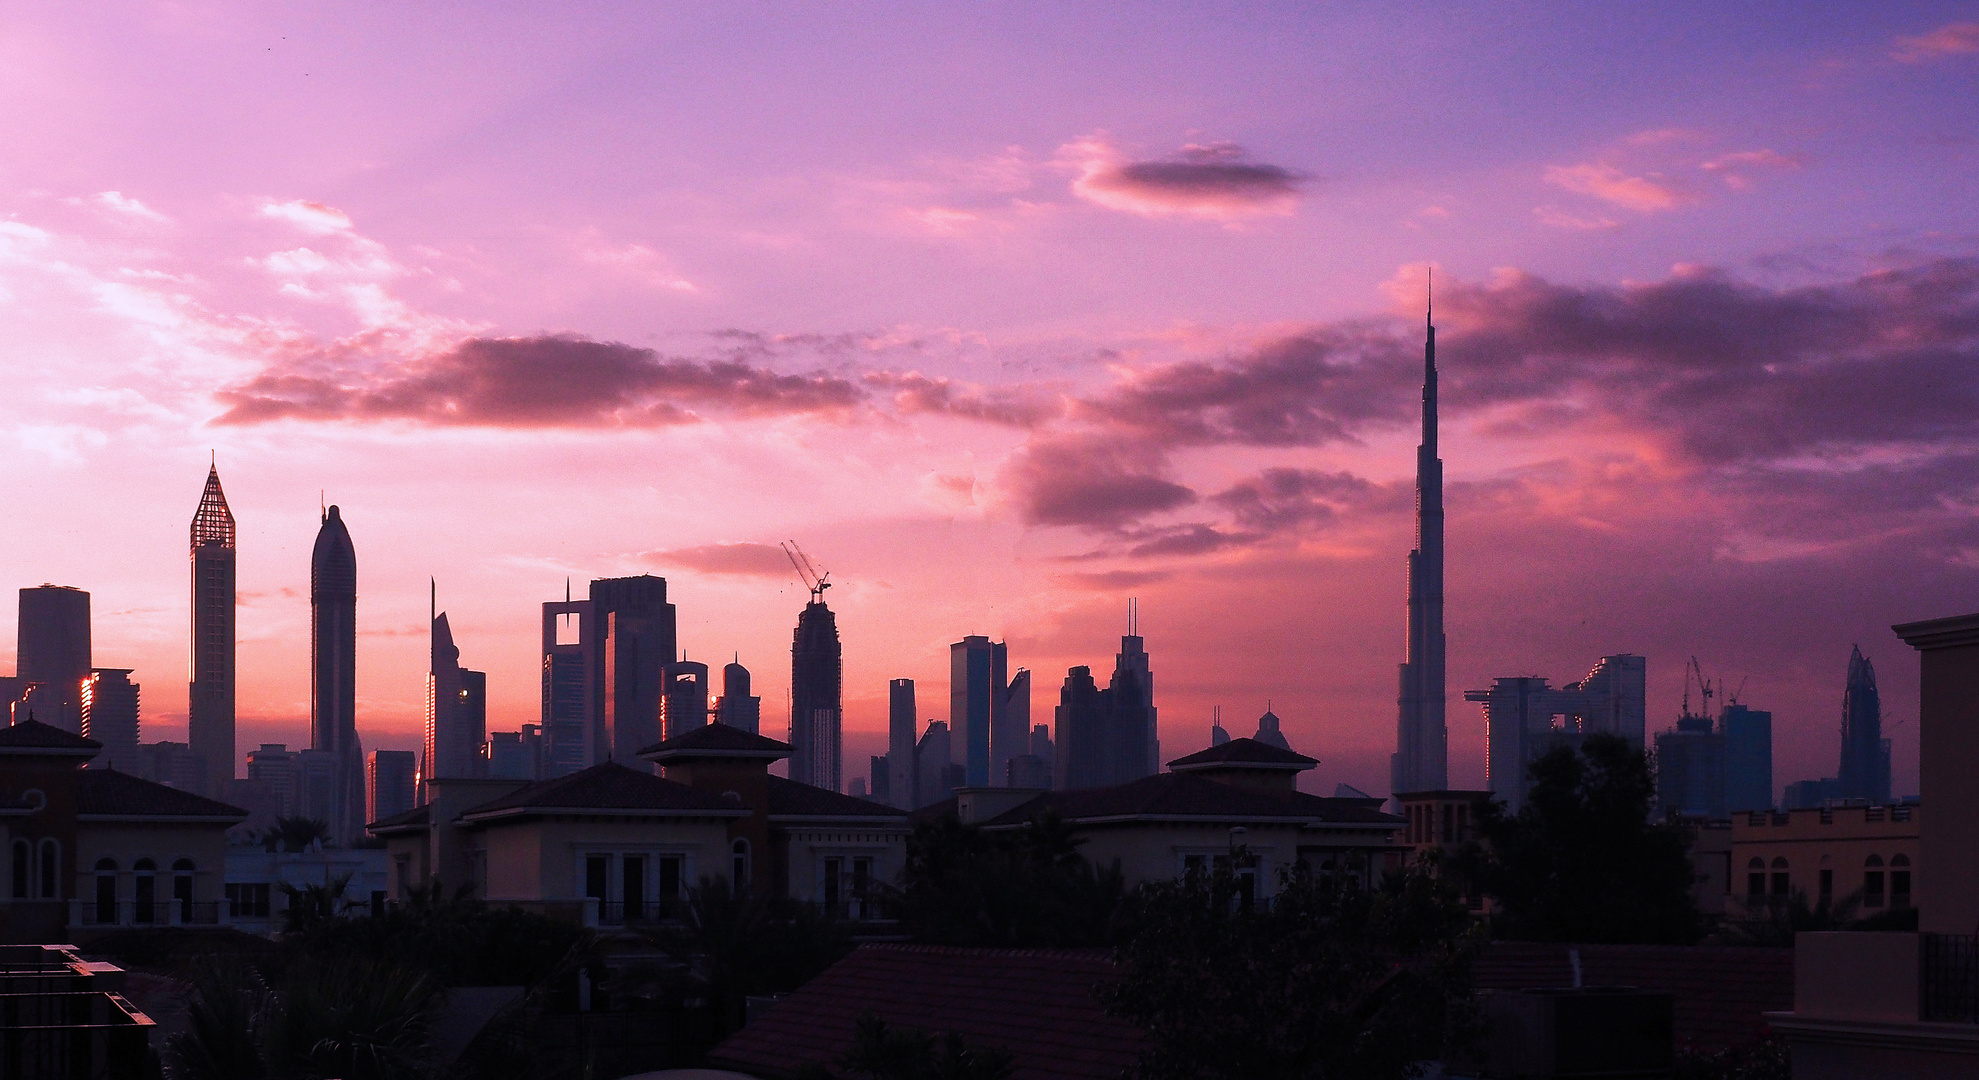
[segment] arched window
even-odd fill
[[[43,899],[59,899],[60,854],[58,841],[51,838],[43,838],[39,846],[39,896]]]
[[[182,924],[190,924],[193,920],[194,882],[195,865],[191,859],[181,858],[173,862],[173,900],[179,910],[179,919]]]
[[[1912,877],[1909,858],[1899,853],[1891,858],[1889,864],[1889,889],[1891,906],[1899,908],[1908,907],[1911,902],[1911,885]]]
[[[133,921],[141,924],[156,922],[156,864],[149,858],[139,860],[134,864],[133,897]]]
[[[1748,867],[1747,892],[1748,900],[1756,902],[1764,897],[1766,889],[1766,864],[1763,858],[1755,856],[1749,860]]]
[[[1884,862],[1879,855],[1869,855],[1865,861],[1865,867],[1863,889],[1863,907],[1882,908],[1886,901]]]
[[[25,839],[17,839],[12,843],[11,884],[10,894],[12,898],[24,900],[31,896],[31,844]]]
[[[1771,896],[1782,901],[1791,894],[1791,883],[1788,861],[1783,857],[1775,857],[1771,864]]]
[[[747,839],[736,839],[732,845],[732,887],[735,892],[740,893],[748,887],[750,876],[749,845]]]
[[[95,922],[100,925],[114,925],[118,923],[117,912],[117,867],[114,860],[106,857],[98,860],[95,866]]]
[[[1832,900],[1833,892],[1833,878],[1834,872],[1831,866],[1831,858],[1827,855],[1821,855],[1819,862],[1818,878],[1819,898],[1819,903],[1827,903]]]

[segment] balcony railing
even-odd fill
[[[165,899],[142,903],[129,900],[121,900],[108,904],[89,899],[70,900],[70,925],[76,927],[125,927],[197,925],[224,925],[225,921],[223,902]]]
[[[1979,935],[1922,934],[1921,1011],[1923,1021],[1979,1024]]]

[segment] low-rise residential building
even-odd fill
[[[1735,815],[1731,823],[1731,895],[1726,914],[1756,914],[1768,906],[1787,903],[1800,893],[1811,907],[1855,899],[1858,917],[1912,906],[1923,808],[1912,803],[1886,806],[1854,805],[1780,811],[1757,811]]]
[[[663,775],[610,762],[535,784],[506,780],[434,780],[426,805],[369,826],[387,844],[387,891],[396,898],[436,885],[448,891],[463,884],[488,900],[607,926],[666,918],[692,884],[715,877],[735,887],[818,904],[853,918],[876,917],[868,889],[897,875],[905,859],[906,815],[896,809],[770,775],[768,766],[792,753],[790,745],[718,723],[697,727],[641,751],[640,757],[659,766]]]
[[[383,848],[319,848],[308,851],[278,851],[235,845],[225,852],[224,898],[227,924],[237,930],[271,937],[285,926],[289,890],[304,890],[314,887],[340,893],[342,910],[377,912],[388,897],[387,856]]]

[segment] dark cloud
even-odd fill
[[[1007,479],[1018,495],[1021,514],[1030,524],[1079,526],[1099,530],[1117,530],[1145,516],[1183,507],[1197,500],[1195,491],[1162,477],[1159,457],[1151,459],[1132,444],[1093,440],[1068,439],[1038,441],[1023,449],[1012,462]]]
[[[1242,148],[1230,142],[1187,146],[1167,160],[1125,161],[1101,138],[1088,138],[1065,149],[1080,162],[1081,174],[1072,187],[1076,194],[1103,207],[1146,215],[1183,214],[1214,218],[1235,218],[1263,214],[1290,213],[1306,177],[1290,169],[1251,160]]]
[[[1412,506],[1412,490],[1402,485],[1378,485],[1350,473],[1288,468],[1270,468],[1211,497],[1211,501],[1229,511],[1236,522],[1248,529],[1269,532],[1318,528],[1333,524],[1344,514],[1379,509],[1391,511]]]
[[[1061,574],[1056,579],[1074,587],[1096,591],[1113,591],[1143,586],[1168,579],[1173,575],[1166,571],[1113,570],[1101,572]]]
[[[780,547],[763,543],[744,542],[714,544],[642,553],[642,558],[649,563],[717,574],[787,577],[794,573],[788,557]]]
[[[733,359],[701,361],[665,358],[650,350],[568,336],[469,340],[443,353],[422,360],[366,365],[330,365],[324,371],[306,363],[268,372],[216,395],[229,409],[214,422],[235,425],[261,423],[288,418],[312,420],[410,420],[428,424],[530,428],[559,427],[656,427],[695,422],[704,412],[746,416],[842,412],[860,403],[865,395],[855,383],[824,373],[792,375]]]
[[[889,394],[896,410],[903,414],[943,414],[1021,428],[1033,427],[1061,412],[1060,402],[1022,387],[1000,388],[989,390],[915,372],[871,372],[862,377],[867,386]]]

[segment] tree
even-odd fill
[[[933,1034],[911,1028],[893,1027],[870,1012],[856,1022],[853,1045],[837,1059],[838,1073],[817,1065],[800,1073],[800,1080],[835,1080],[839,1078],[874,1080],[1004,1080],[1012,1074],[1015,1059],[1006,1049],[969,1046],[956,1031]]]
[[[330,831],[326,821],[299,816],[282,816],[275,819],[274,825],[263,833],[259,839],[267,851],[299,853],[308,851],[316,842],[327,842],[330,838]]]
[[[1018,829],[992,832],[948,818],[919,823],[908,841],[907,858],[898,885],[886,892],[905,930],[920,942],[983,947],[1073,947],[1106,944],[1120,933],[1127,911],[1127,891],[1117,868],[1096,869],[1077,852],[1079,840],[1056,815],[1044,815]]]
[[[345,898],[353,874],[346,873],[320,884],[311,884],[299,887],[284,882],[279,886],[286,899],[284,926],[285,933],[298,933],[343,916],[351,905]]]
[[[1239,883],[1227,869],[1146,887],[1138,931],[1116,954],[1123,977],[1098,989],[1106,1009],[1148,1030],[1150,1043],[1135,1072],[1137,1080],[1324,1078],[1328,1080],[1400,1080],[1418,1074],[1417,1064],[1471,1038],[1469,965],[1481,938],[1454,889],[1421,864],[1388,879],[1379,890],[1364,890],[1348,879],[1317,876],[1301,865],[1281,876],[1279,892],[1265,903],[1242,905]]]
[[[687,967],[705,991],[727,1030],[742,1026],[747,996],[792,991],[843,957],[851,941],[846,926],[806,905],[774,899],[758,891],[734,892],[726,878],[708,876],[690,889],[676,925],[667,925],[649,935],[653,943]]]
[[[436,1074],[439,1064],[432,1053],[430,1030],[439,1002],[439,984],[416,968],[357,957],[310,958],[290,966],[276,984],[248,965],[207,964],[193,974],[186,1029],[168,1040],[165,1054],[174,1080],[315,1080],[332,1076],[346,1080],[392,1080]]]
[[[1464,872],[1498,903],[1493,929],[1497,936],[1522,940],[1604,943],[1693,943],[1699,935],[1700,916],[1690,891],[1694,875],[1687,857],[1688,837],[1679,827],[1649,821],[1656,783],[1645,754],[1618,736],[1598,735],[1585,739],[1579,751],[1560,746],[1533,763],[1525,806],[1513,816],[1496,800],[1480,808],[1476,821],[1482,845],[1471,847],[1459,860]]]

